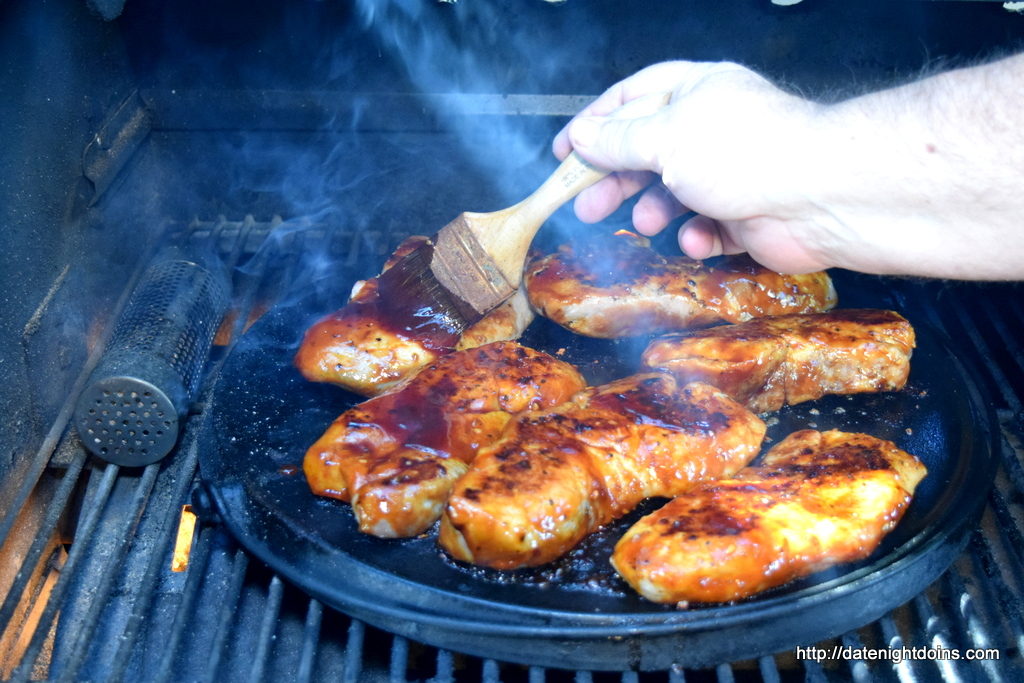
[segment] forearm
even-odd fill
[[[1018,91],[1024,82],[1024,55],[985,65],[948,72],[898,88],[875,93],[821,108],[807,137],[800,179],[803,199],[816,208],[824,228],[820,247],[836,265],[864,271],[981,279],[1024,278],[1024,111]]]

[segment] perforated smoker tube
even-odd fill
[[[82,442],[91,452],[112,463],[129,466],[142,466],[158,461],[174,448],[179,432],[179,425],[195,395],[213,338],[228,305],[230,282],[225,268],[215,256],[185,253],[177,249],[165,249],[160,252],[134,289],[100,361],[92,374],[76,405],[75,422]]]

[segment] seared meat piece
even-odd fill
[[[544,564],[563,554],[594,530],[634,508],[644,497],[677,495],[701,479],[731,475],[750,461],[758,451],[765,431],[765,423],[710,385],[695,383],[683,386],[665,373],[634,375],[578,394],[570,402],[541,413],[524,414],[511,423],[498,442],[481,450],[468,471],[456,483],[442,519],[439,542],[455,559],[501,569]]]
[[[295,358],[295,365],[308,380],[334,383],[363,396],[375,396],[394,387],[439,357],[456,349],[471,348],[496,341],[517,339],[534,317],[523,290],[458,336],[439,334],[436,326],[420,326],[418,321],[392,320],[378,304],[377,278],[355,283],[349,303],[345,307],[321,319],[308,330]],[[428,238],[415,236],[404,241],[384,265],[385,271]]]
[[[704,381],[716,386],[755,412],[777,410],[784,405],[815,399],[827,394],[845,394],[896,390],[903,387],[907,379],[915,335],[911,324],[896,312],[882,310],[852,309],[815,314],[768,317],[738,324],[658,338],[649,345],[642,357],[644,366],[671,372],[682,381]]]
[[[496,341],[506,341],[518,339],[535,317],[524,288],[521,286],[510,299],[471,326],[464,330],[456,345],[456,350],[475,348]]]
[[[702,262],[680,256],[667,258],[650,249],[648,240],[627,232],[612,235],[597,235],[560,248],[556,253],[531,260],[523,274],[531,304],[542,314],[571,331],[587,336],[606,338],[650,335],[727,322],[739,322],[768,315],[825,311],[836,305],[836,293],[826,272],[785,276],[764,268],[742,255]]]
[[[498,342],[474,349],[455,352],[438,359],[400,388],[357,405],[341,415],[306,453],[303,466],[309,486],[317,494],[351,502],[361,531],[381,537],[402,537],[420,534],[439,517],[453,481],[462,474],[480,447],[494,441],[514,414],[527,410],[546,408],[565,401],[586,385],[573,366],[513,342]]]
[[[901,518],[927,468],[919,460],[891,443],[865,434],[804,430],[790,435],[767,453],[761,466],[742,470],[735,478],[704,482],[637,522],[618,542],[611,561],[615,568],[636,591],[652,601],[685,605],[690,602],[725,602],[741,599],[831,566],[868,557]]]

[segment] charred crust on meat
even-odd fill
[[[498,451],[492,455],[497,460],[503,462],[508,460],[518,454],[514,448],[509,448]]]
[[[694,540],[700,536],[734,536],[753,529],[758,525],[755,517],[739,517],[715,505],[709,505],[691,510],[688,514],[670,519],[660,534],[664,536],[679,534],[686,534],[688,539]]]

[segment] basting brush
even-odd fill
[[[524,264],[530,244],[538,229],[557,209],[606,175],[573,152],[537,190],[519,203],[499,211],[487,213],[463,212],[426,242],[378,277],[379,300],[377,313],[399,327],[432,339],[437,346],[451,346],[462,332],[509,298],[520,286]]]
[[[509,298],[519,287],[527,253],[534,236],[543,223],[561,206],[609,173],[590,164],[573,151],[535,192],[513,206],[491,213],[464,212],[433,236],[378,277],[377,321],[413,333],[429,346],[452,348],[462,332]],[[610,118],[633,119],[655,114],[671,101],[672,92],[653,92],[633,99],[611,113]]]

